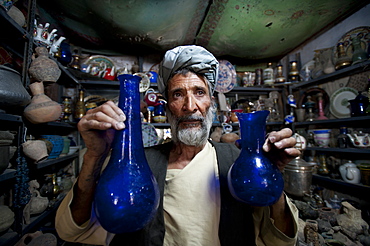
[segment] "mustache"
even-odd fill
[[[205,117],[197,115],[184,115],[186,116],[181,116],[176,118],[177,123],[183,122],[186,121],[201,121],[202,124],[205,120]]]

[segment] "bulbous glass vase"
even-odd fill
[[[231,193],[236,199],[253,206],[268,206],[274,204],[280,197],[283,191],[284,183],[282,175],[279,169],[274,165],[270,161],[264,154],[262,149],[265,139],[265,135],[266,121],[269,111],[265,110],[263,111],[256,111],[252,113],[236,113],[239,121],[241,137],[240,146],[241,144],[241,153],[232,166],[229,171],[228,178],[229,189]]]
[[[146,159],[142,139],[140,111],[140,98],[139,87],[140,77],[128,74],[118,75],[120,82],[120,91],[119,106],[124,112],[126,116],[125,129],[116,131],[112,145],[111,157],[107,166],[104,170],[97,185],[94,201],[95,211],[98,219],[103,228],[108,231],[115,234],[131,232],[139,230],[152,220],[157,210],[159,203],[159,188]]]

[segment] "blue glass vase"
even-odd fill
[[[142,139],[140,111],[140,101],[139,84],[141,77],[128,74],[118,75],[120,83],[120,91],[119,106],[124,112],[126,116],[125,129],[116,131],[112,145],[111,157],[107,166],[104,170],[97,185],[94,201],[95,210],[98,220],[104,229],[114,234],[133,232],[141,229],[152,220],[158,208],[159,202],[159,188],[146,159]]]
[[[274,204],[280,197],[283,191],[284,183],[282,175],[279,169],[274,165],[269,160],[264,154],[262,147],[265,141],[265,135],[266,121],[269,111],[256,111],[252,113],[236,113],[239,121],[241,138],[240,142],[241,148],[241,153],[230,169],[228,175],[229,190],[234,197],[239,200],[253,206],[268,206]]]

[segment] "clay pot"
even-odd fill
[[[36,50],[36,57],[32,62],[28,71],[30,76],[31,80],[35,81],[48,82],[56,82],[59,78],[61,74],[61,71],[58,66],[56,62],[52,60],[48,57],[48,51],[46,47],[36,47],[35,52]]]
[[[62,111],[62,107],[56,102],[52,100],[44,94],[44,87],[42,82],[34,82],[29,86],[33,96],[30,104],[26,107],[24,111],[24,115],[31,123],[36,124],[49,122],[57,120],[60,116]]]
[[[35,163],[38,163],[44,160],[48,157],[48,154],[46,144],[44,141],[40,140],[30,140],[22,144],[22,149],[24,154],[31,159],[35,161]]]
[[[10,208],[8,206],[4,205],[0,205],[0,233],[5,231],[8,230],[13,223],[14,221],[14,214]]]
[[[30,203],[30,214],[39,214],[43,212],[48,207],[49,201],[47,197],[43,197],[41,196],[39,191],[37,190],[36,189],[33,193],[33,195],[30,200],[29,205]]]
[[[57,244],[57,237],[50,233],[46,233],[44,234],[40,231],[35,231],[37,232],[25,234],[15,245],[16,246],[56,246]]]

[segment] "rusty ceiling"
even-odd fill
[[[50,22],[52,27],[58,28],[58,33],[68,38],[71,43],[86,48],[100,50],[111,50],[124,54],[131,54],[160,53],[177,45],[190,44],[202,45],[219,57],[223,56],[251,62],[259,60],[280,58],[302,43],[344,19],[366,5],[370,1],[356,0],[300,0],[251,0],[247,1],[235,0],[217,0],[213,1],[195,0],[132,0],[128,1],[112,0],[56,0],[52,1],[38,0],[40,20]]]

